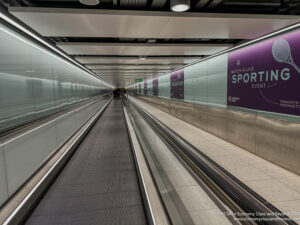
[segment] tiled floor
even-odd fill
[[[263,159],[247,151],[221,139],[209,133],[170,115],[138,99],[131,97],[131,100],[135,101],[141,106],[158,119],[181,136],[223,167],[276,207],[280,210],[290,215],[296,222],[300,223],[300,176],[297,175]]]

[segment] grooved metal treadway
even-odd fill
[[[140,225],[147,224],[138,183],[135,165],[129,141],[121,104],[121,100],[113,100],[79,147],[69,162],[51,187],[40,202],[25,224],[30,225],[82,225],[90,225],[95,224],[108,225]]]

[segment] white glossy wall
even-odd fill
[[[147,95],[152,96],[153,96],[153,82],[154,81],[150,80],[148,81],[147,82]]]
[[[165,75],[158,77],[158,95],[159,97],[170,98],[170,77],[167,73],[167,75]]]
[[[75,104],[89,99],[91,100],[65,113],[46,122],[40,123],[33,129],[1,137],[0,144],[0,206],[20,188],[55,151],[63,144],[95,113],[107,102],[108,98],[102,98],[105,94],[110,92],[110,88],[100,80],[83,70],[55,55],[38,44],[26,38],[22,35],[5,26],[0,23],[0,133],[20,126],[27,123],[69,108]]]
[[[97,95],[104,94],[107,88],[103,82],[59,57],[35,43],[12,30],[0,24],[0,119],[0,132],[43,117],[64,109],[73,104]]]

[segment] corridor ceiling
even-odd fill
[[[0,0],[3,5],[8,8],[10,13],[61,49],[83,65],[114,85],[120,87],[134,83],[135,79],[140,78],[145,79],[162,74],[202,58],[232,47],[247,41],[299,22],[300,7],[299,0],[193,0],[191,10],[184,13],[169,12],[169,0],[101,0],[99,5],[92,7],[85,6],[77,0]]]

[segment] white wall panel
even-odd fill
[[[147,95],[152,96],[153,96],[153,81],[152,80],[148,80],[147,83]]]
[[[18,37],[18,35],[12,31],[4,29],[6,28],[0,24],[0,96],[0,130],[4,130],[10,127],[33,120],[35,117],[34,112],[33,89],[33,83],[31,77],[30,51],[29,45],[18,38],[11,38],[14,36]]]
[[[202,103],[207,103],[208,101],[208,83],[207,85],[208,77],[207,68],[207,64],[205,61],[191,66],[191,68],[193,71],[194,76],[193,76],[195,79],[194,86],[195,84],[196,88],[194,88],[194,101],[196,101]]]
[[[158,77],[158,96],[166,98],[170,98],[170,76],[171,75],[168,74]]]
[[[217,106],[226,107],[227,103],[227,62],[228,54],[223,54],[221,55],[206,61],[207,63],[207,99],[208,103]]]
[[[55,127],[53,122],[52,124],[46,125],[40,128],[20,136],[4,144],[4,150],[6,166],[7,175],[8,191],[10,196],[37,170],[47,158],[56,148],[56,140]]]
[[[207,64],[205,60],[204,62],[198,63],[185,68],[184,69],[184,77],[185,81],[184,82],[185,98],[186,100],[195,101],[204,104],[208,103],[207,102]]]
[[[34,99],[36,118],[40,118],[55,112],[54,92],[53,71],[53,59],[50,55],[39,49],[35,48],[30,48],[31,71],[31,75],[33,82]]]
[[[184,99],[187,100],[193,101],[194,99],[194,90],[195,86],[194,84],[195,80],[193,70],[192,71],[190,67],[188,67],[184,69]]]
[[[55,130],[57,142],[57,145],[60,146],[69,138],[70,138],[72,134],[76,131],[77,127],[77,118],[76,113],[71,112],[66,115],[59,118],[55,121],[56,125],[55,126]]]

